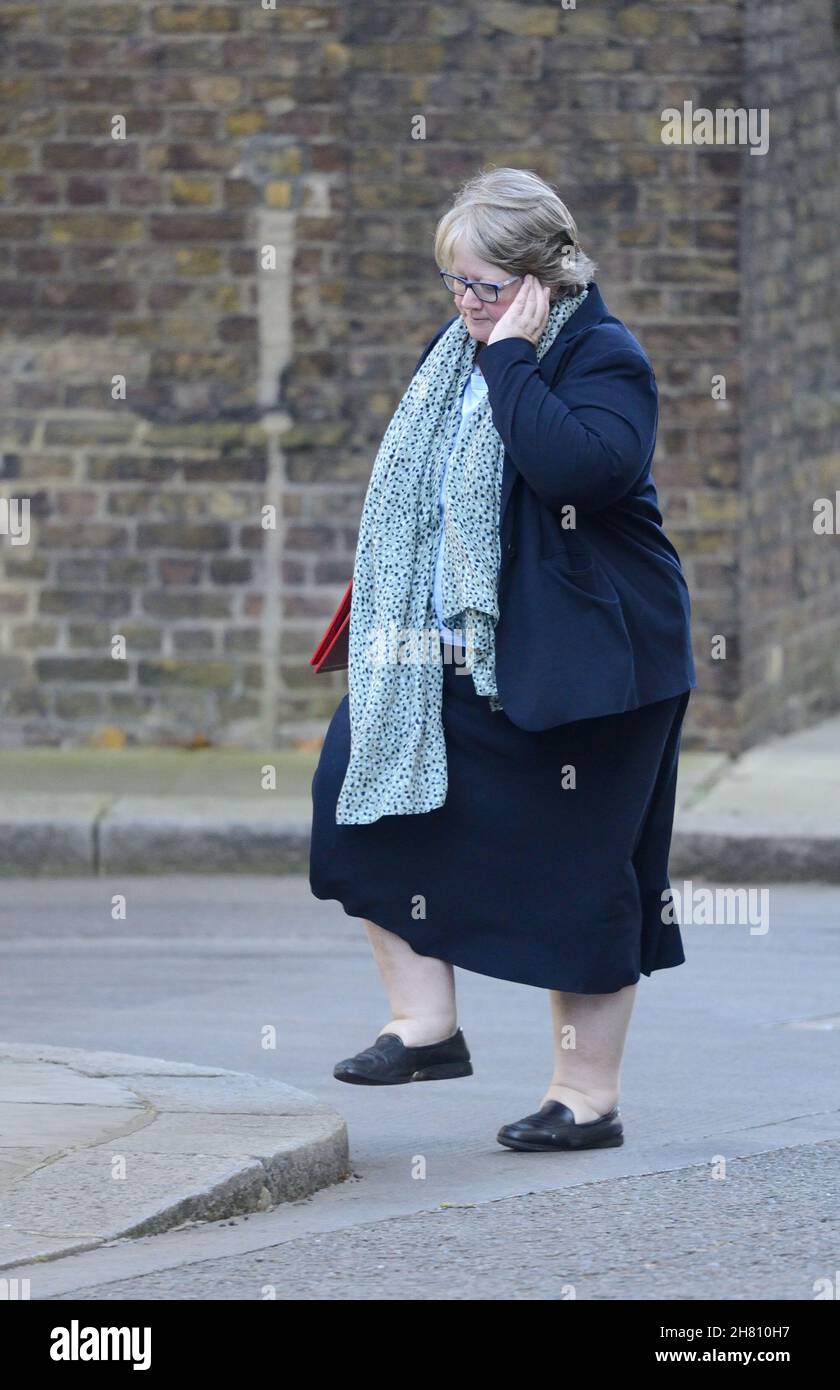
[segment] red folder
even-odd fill
[[[310,664],[314,666],[316,673],[328,672],[347,669],[349,661],[349,631],[352,585],[352,579],[324,635],[310,660]]]

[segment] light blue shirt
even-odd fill
[[[439,502],[440,530],[433,588],[433,603],[438,626],[442,636],[450,643],[461,645],[461,640],[455,630],[446,627],[443,621],[441,584],[442,585],[444,519],[445,508],[444,492],[449,463],[447,459],[441,482]],[[461,440],[469,417],[485,398],[487,393],[486,381],[479,367],[475,366],[471,375],[467,382],[462,399],[462,410],[458,429],[452,444],[449,458]]]

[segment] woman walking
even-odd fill
[[[526,1150],[596,1148],[624,1142],[618,1102],[621,1060],[638,979],[685,961],[680,932],[669,908],[668,864],[681,728],[694,678],[688,593],[676,551],[664,533],[651,471],[658,415],[655,375],[641,345],[605,305],[570,213],[553,188],[528,170],[490,169],[466,183],[436,228],[435,260],[457,311],[428,343],[378,450],[363,508],[353,576],[347,692],[330,722],[312,784],[311,890],[364,921],[392,1013],[369,1048],[337,1064],[334,1076],[352,1084],[382,1085],[469,1076],[473,1064],[457,1018],[453,966],[549,990],[555,1037],[554,1068],[537,1110],[499,1129],[500,1143]]]

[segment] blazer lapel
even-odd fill
[[[568,341],[582,331],[607,316],[609,312],[599,290],[596,281],[591,281],[589,287],[589,292],[585,301],[562,327],[551,347],[539,363],[539,371],[548,386],[552,385],[555,365],[563,352]],[[506,452],[504,458],[500,502],[500,533],[503,533],[506,510],[518,472]]]

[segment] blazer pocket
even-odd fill
[[[585,555],[581,553],[570,553],[568,549],[564,549],[546,557],[541,557],[541,563],[548,565],[555,565],[562,571],[568,573],[579,573],[591,570],[593,566],[593,560],[591,554]]]
[[[613,584],[604,571],[596,568],[591,557],[583,568],[570,568],[568,555],[564,552],[558,555],[542,558],[539,565],[551,576],[568,589],[599,602],[620,607],[620,600]]]

